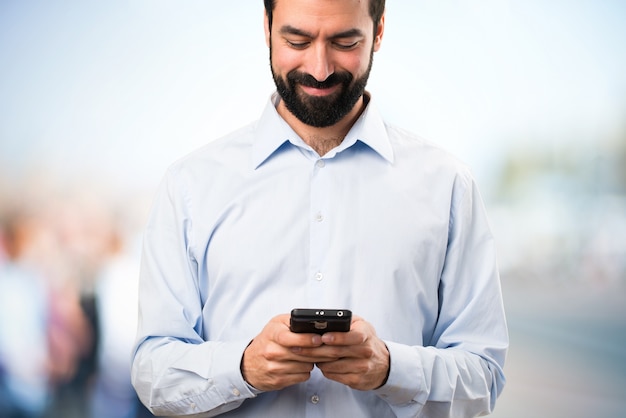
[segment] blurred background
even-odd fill
[[[165,170],[174,160],[259,116],[273,89],[263,31],[262,1],[216,2],[193,0],[27,1],[1,0],[0,5],[0,375],[0,417],[130,417],[142,415],[128,381],[129,356],[136,320],[136,285],[141,233],[153,194]],[[626,5],[622,0],[486,0],[388,1],[385,39],[374,65],[369,88],[387,119],[442,145],[472,166],[482,192],[498,244],[503,289],[511,334],[511,347],[506,367],[508,382],[493,417],[617,417],[626,412],[626,205]]]

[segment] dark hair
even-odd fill
[[[379,24],[385,9],[385,0],[369,0],[369,13],[374,23],[374,34],[376,34],[377,28]],[[276,0],[264,0],[264,4],[266,13],[268,18],[269,26],[270,30],[271,30],[273,18],[273,10],[275,6]]]

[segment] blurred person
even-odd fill
[[[49,318],[49,306],[45,280],[37,270],[24,261],[23,254],[31,243],[36,233],[34,223],[25,215],[9,214],[2,224],[2,240],[6,258],[0,265],[0,416],[7,418],[17,418],[42,417],[47,408],[50,394],[49,385],[49,358],[47,329]]]
[[[83,417],[88,415],[90,386],[95,375],[95,361],[98,330],[93,291],[93,278],[98,264],[102,262],[102,254],[99,248],[102,244],[95,241],[103,241],[102,225],[104,218],[99,216],[94,218],[92,214],[93,208],[84,204],[79,194],[71,199],[53,200],[41,215],[47,231],[39,243],[37,258],[49,276],[50,285],[51,319],[49,326],[49,342],[51,355],[55,360],[52,370],[54,391],[48,416]],[[89,222],[99,222],[98,226],[88,226]]]
[[[86,401],[87,385],[92,377],[91,357],[94,352],[95,330],[86,313],[79,295],[73,286],[57,287],[52,288],[49,295],[50,303],[50,320],[48,324],[48,342],[50,353],[50,379],[53,390],[52,404],[49,410],[50,417],[62,416],[67,417],[81,417],[86,415]]]
[[[130,381],[130,358],[137,325],[137,308],[139,265],[139,255],[134,246],[128,246],[123,238],[123,234],[116,228],[112,228],[109,242],[109,254],[96,282],[95,294],[98,323],[97,371],[90,404],[91,418],[131,418],[152,416],[139,401]]]
[[[385,123],[376,109],[373,96],[365,91],[374,53],[380,49],[384,31],[384,0],[265,0],[265,32],[276,89],[260,120],[195,152],[170,167],[157,194],[145,234],[140,278],[138,334],[132,369],[133,384],[142,400],[156,415],[304,417],[471,417],[491,412],[504,385],[503,367],[508,341],[493,239],[479,193],[468,168],[430,142]],[[355,313],[349,332],[299,334],[290,331],[288,311],[300,307],[350,309]]]
[[[3,392],[10,394],[3,399],[10,399],[6,403],[16,404],[5,409],[16,409],[15,416],[63,416],[74,400],[65,403],[60,400],[64,387],[77,377],[79,365],[91,346],[93,335],[74,285],[55,279],[58,273],[47,260],[62,258],[63,248],[59,246],[53,230],[40,212],[21,209],[8,211],[3,223],[4,237],[7,259],[0,272],[0,360],[3,377]]]

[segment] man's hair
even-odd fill
[[[374,34],[376,34],[378,25],[379,24],[385,9],[385,0],[369,0],[369,13],[374,23]],[[268,19],[269,25],[270,31],[272,27],[273,15],[273,10],[275,6],[277,0],[264,0],[265,9]]]

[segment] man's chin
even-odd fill
[[[304,104],[304,106],[310,110],[313,109],[326,109],[337,106],[341,95],[341,89],[334,92],[326,95],[311,95],[301,91],[299,95],[300,103]]]

